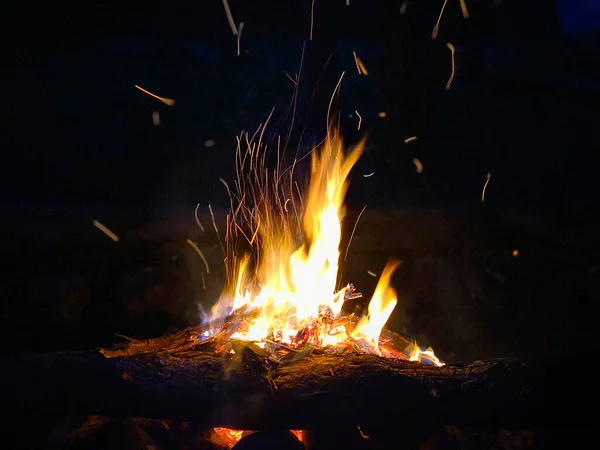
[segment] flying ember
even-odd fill
[[[368,314],[360,318],[342,313],[343,302],[360,296],[351,284],[338,288],[338,278],[343,219],[345,214],[344,201],[348,186],[348,175],[364,150],[364,140],[345,154],[341,138],[337,130],[330,130],[323,144],[310,152],[311,161],[307,187],[303,192],[298,182],[297,159],[287,168],[279,156],[274,170],[267,167],[267,150],[262,144],[263,127],[256,141],[245,134],[240,135],[236,157],[237,178],[234,187],[230,192],[231,204],[226,233],[226,263],[228,284],[206,320],[216,324],[216,329],[207,334],[224,333],[232,340],[252,341],[265,351],[281,345],[290,350],[321,347],[344,348],[386,356],[442,364],[430,350],[424,351],[415,344],[399,351],[386,348],[380,335],[397,302],[396,292],[390,285],[391,276],[399,264],[394,261],[388,262],[381,275],[368,307]]]

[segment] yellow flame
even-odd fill
[[[355,329],[351,334],[354,339],[361,339],[368,343],[378,352],[379,335],[397,303],[396,293],[389,283],[394,270],[400,265],[399,261],[392,260],[388,262],[383,271],[368,307],[368,315],[362,318]]]
[[[434,353],[433,349],[430,346],[427,350],[422,350],[416,343],[412,343],[412,350],[409,357],[409,361],[414,361],[423,362],[423,360],[429,361],[431,363],[439,367],[445,365]]]
[[[250,326],[248,330],[235,333],[233,338],[259,341],[273,334],[282,342],[290,343],[301,328],[305,327],[325,310],[335,317],[341,312],[345,289],[336,291],[341,235],[341,223],[344,213],[343,201],[345,197],[349,172],[358,159],[364,147],[363,141],[345,156],[341,139],[337,133],[332,133],[321,149],[312,153],[309,190],[303,197],[304,205],[301,230],[295,217],[284,214],[272,204],[265,204],[260,210],[260,222],[257,227],[258,241],[260,245],[257,258],[258,264],[250,271],[250,258],[246,256],[237,266],[237,279],[233,301],[233,310],[246,306],[248,308],[261,308],[261,314]],[[330,335],[321,335],[319,343],[334,343]],[[348,338],[341,329],[339,335]]]
[[[303,194],[292,177],[295,165],[284,170],[278,168],[272,172],[266,170],[265,155],[260,153],[260,136],[257,144],[245,135],[246,152],[242,154],[240,150],[244,135],[238,139],[237,181],[232,196],[232,207],[227,229],[228,278],[232,283],[224,292],[212,311],[214,318],[223,317],[236,309],[257,312],[244,326],[240,327],[229,337],[258,342],[268,339],[288,344],[309,343],[320,346],[334,345],[352,338],[370,351],[379,354],[379,335],[397,303],[396,293],[390,286],[391,275],[400,263],[392,260],[384,268],[368,308],[368,314],[360,320],[354,330],[326,321],[340,315],[348,287],[336,290],[340,256],[341,225],[345,212],[344,201],[348,186],[348,175],[364,149],[364,140],[345,154],[338,130],[331,130],[322,146],[311,151],[311,167],[308,188]],[[252,251],[240,259],[231,246],[239,241],[238,236],[244,236]],[[309,338],[298,339],[299,335],[308,331]]]

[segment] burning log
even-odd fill
[[[4,385],[2,408],[4,413],[16,414],[68,412],[72,414],[154,418],[193,421],[210,426],[220,426],[237,429],[311,429],[322,425],[359,425],[364,428],[381,423],[415,423],[426,420],[448,425],[495,426],[514,428],[531,428],[538,425],[580,423],[598,397],[596,391],[569,381],[584,370],[579,361],[529,364],[507,360],[477,362],[464,366],[427,366],[419,363],[341,350],[342,354],[334,354],[331,349],[315,349],[311,354],[277,364],[256,353],[251,345],[239,347],[235,354],[216,354],[211,343],[190,346],[185,337],[195,336],[192,328],[171,337],[146,341],[147,351],[132,351],[141,348],[139,341],[105,352],[64,352],[41,354],[1,361]]]

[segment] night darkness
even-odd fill
[[[376,281],[366,271],[380,272],[389,256],[404,261],[393,280],[400,303],[388,326],[433,348],[447,362],[468,362],[479,358],[568,356],[597,352],[600,291],[600,133],[600,8],[593,0],[466,0],[470,18],[464,19],[459,0],[449,0],[440,21],[438,39],[431,38],[443,1],[408,1],[402,15],[403,0],[315,0],[311,42],[311,0],[229,0],[235,23],[244,22],[239,53],[220,0],[130,3],[107,0],[67,4],[14,2],[3,10],[1,123],[3,256],[3,354],[93,348],[118,342],[115,333],[139,337],[154,337],[199,322],[199,308],[213,302],[223,285],[223,270],[215,268],[203,287],[199,278],[203,265],[185,241],[192,237],[204,250],[213,267],[223,260],[215,235],[201,235],[194,222],[194,208],[200,203],[200,218],[210,224],[209,203],[222,225],[230,201],[220,179],[233,179],[236,138],[243,129],[252,132],[274,111],[266,135],[273,146],[284,135],[291,150],[305,153],[324,137],[328,102],[343,71],[344,77],[334,105],[345,141],[352,145],[367,135],[367,150],[351,174],[345,242],[365,204],[343,275],[365,293],[371,293]],[[116,244],[91,224],[97,219],[120,236]],[[134,88],[134,84],[177,102],[171,107]],[[353,51],[369,70],[367,76],[358,74]],[[448,43],[455,47],[453,80],[447,90],[453,61]],[[301,75],[295,104],[293,78]],[[490,173],[483,203],[481,192]],[[415,158],[424,170],[416,171]]]

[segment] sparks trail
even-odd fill
[[[208,205],[208,206],[210,214],[211,214],[212,223],[221,248],[225,256],[225,251],[219,232],[215,219],[211,204]]]
[[[449,49],[451,53],[451,73],[450,77],[447,82],[445,89],[450,90],[451,85],[454,78],[455,72],[455,48],[453,44],[449,42],[446,45]]]
[[[469,13],[465,0],[460,0],[460,5],[462,14],[464,19],[469,19],[470,16]]]
[[[358,224],[363,213],[366,209],[368,205],[365,205],[360,212],[356,221],[353,228],[344,256],[344,261],[346,260],[349,249],[355,232]]]
[[[486,191],[492,175],[491,172],[488,172],[487,174],[487,178],[482,190],[481,199],[481,203],[485,202],[485,197]]]
[[[437,39],[439,32],[439,28],[441,19],[445,9],[448,0],[444,0],[444,2],[441,9],[436,23],[433,29],[432,34],[432,38],[433,40]]]
[[[312,0],[311,7],[310,27],[309,40],[313,41],[313,34],[314,16],[314,10],[315,0]]]
[[[201,258],[205,265],[207,275],[208,274],[210,273],[208,262],[203,253],[199,248],[196,242],[192,241],[191,239],[187,239],[187,243],[192,247]]]
[[[199,202],[196,206],[194,213],[194,217],[197,224],[201,231],[204,232],[205,230],[200,221],[198,215],[198,210],[200,206]]]
[[[419,174],[423,172],[423,165],[419,159],[417,158],[413,158],[413,164],[415,165],[417,173],[419,173]]]
[[[355,51],[353,51],[353,55],[354,59],[359,75],[362,75],[367,76],[368,72],[365,66],[362,61],[357,55]]]
[[[228,0],[222,0],[224,6],[226,17],[232,32],[234,36],[238,36],[238,30],[235,24],[228,2]]]
[[[356,114],[359,120],[357,127],[357,130],[360,130],[362,122],[362,117],[357,110],[355,110],[355,114]]]
[[[97,220],[93,220],[92,222],[94,226],[95,226],[107,236],[115,242],[119,242],[119,237],[104,225],[98,221]]]
[[[332,124],[331,121],[331,109],[335,96],[339,94],[340,88],[343,78],[345,74],[345,70],[341,74],[339,79],[330,98],[327,111],[327,123],[328,127],[327,130],[326,143],[331,142],[337,137],[339,138],[337,131],[332,135],[330,128]]]
[[[241,22],[238,29],[237,38],[237,56],[241,56],[240,43],[242,32],[244,26],[244,22]]]
[[[161,97],[148,91],[141,87],[137,85],[134,85],[137,89],[151,96],[169,106],[173,106],[175,104],[175,100],[169,98]]]

